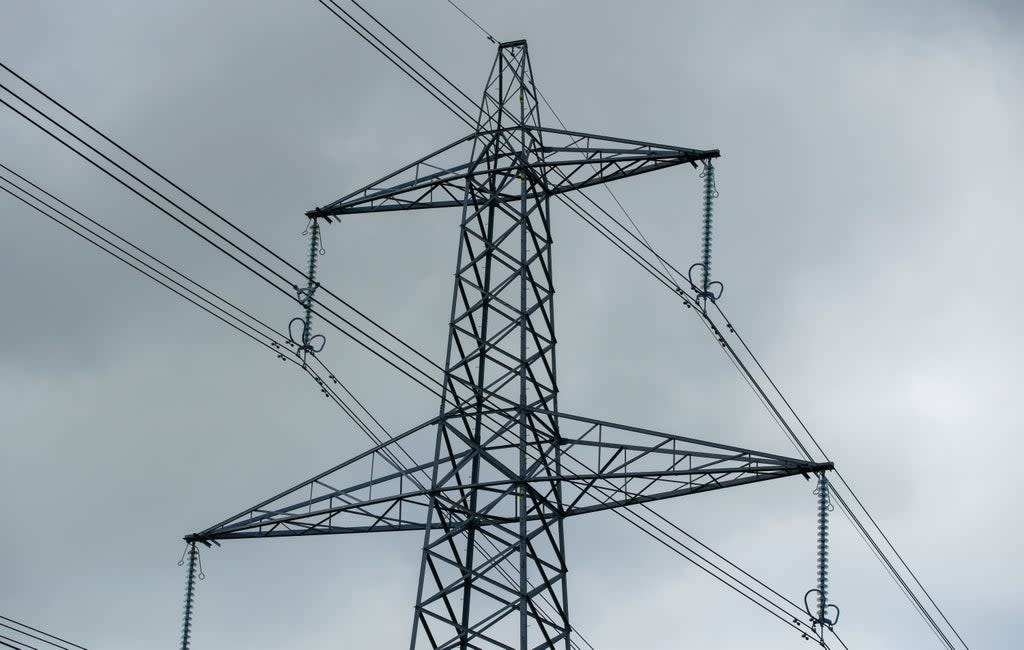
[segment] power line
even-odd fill
[[[60,645],[46,639],[23,631],[13,626],[2,623],[0,623],[0,627],[6,628],[12,630],[18,634],[28,637],[32,639],[42,641],[49,646],[55,647],[64,650],[70,650],[68,646]],[[28,648],[33,646],[28,646],[22,641],[15,640],[8,637],[1,637],[9,640],[26,645]]]
[[[56,640],[82,650],[88,650],[84,647],[57,636],[8,617],[0,615],[0,619],[5,620],[16,625],[20,626],[38,633],[43,634]]]
[[[489,32],[479,23],[474,19],[452,0],[447,0],[448,3],[480,30],[491,43],[498,44],[498,42],[493,35]]]
[[[316,0],[337,18],[398,68],[415,83],[452,112],[462,121],[472,128],[474,127],[473,116],[434,84],[417,71],[402,57],[371,32],[356,19],[333,0]]]
[[[247,233],[231,221],[132,153],[69,108],[5,65],[0,64],[3,68],[79,122],[207,211],[256,244],[301,277],[306,278],[305,273]],[[296,297],[252,268],[174,215],[170,213],[72,145],[13,107],[0,99],[3,103],[66,147],[196,235],[295,301]],[[7,87],[0,84],[2,88],[70,135],[164,200],[267,270],[288,286],[295,287],[286,278],[221,234],[193,214],[114,162]],[[384,326],[321,284],[321,291],[333,298],[399,345],[440,371],[441,367]],[[320,300],[315,300],[317,304],[373,342],[396,356],[400,356],[379,340],[357,327]],[[317,312],[320,317],[328,320],[326,316]],[[358,341],[363,348],[368,346]]]
[[[105,236],[16,183],[0,175],[0,181],[14,188],[24,196],[20,196],[1,184],[0,189],[14,198],[105,252],[269,350],[279,358],[301,367],[301,363],[289,354],[284,354],[285,348],[277,341],[286,342],[287,337],[264,322],[177,269],[157,258],[1,163],[0,167],[119,241],[200,289],[204,293],[199,293],[160,270]],[[351,406],[340,395],[334,395],[334,401],[360,428],[372,436],[371,430]],[[232,308],[237,314],[210,300],[207,295],[213,296]],[[336,383],[341,383],[326,365],[318,359],[319,363]],[[348,388],[344,387],[345,393],[365,410],[362,404]],[[323,387],[325,381],[313,372],[309,374]],[[252,322],[262,326],[265,332],[253,326]],[[64,221],[74,224],[74,228]]]
[[[163,207],[111,171],[65,140],[1,98],[0,102],[120,184],[252,273],[296,303],[297,297],[259,271],[255,269]],[[314,300],[316,304],[388,353],[394,356],[399,362],[386,357],[357,336],[335,322],[321,311],[313,310],[324,321],[368,351],[415,382],[439,395],[428,385],[397,363],[404,362],[414,371],[421,374],[428,380],[440,384],[433,377],[397,353],[391,348],[329,307],[319,300]],[[202,221],[140,180],[143,185],[163,198],[192,218],[200,222]],[[414,349],[393,333],[387,332],[389,337],[399,342],[408,349]],[[368,318],[362,312],[358,312],[379,329],[386,331],[383,327]],[[270,269],[272,274],[287,282],[285,278],[277,272]],[[230,240],[226,240],[236,248],[240,248]],[[121,166],[111,161],[117,168],[124,170]],[[427,358],[422,353],[417,353],[420,357]],[[138,180],[136,176],[127,172],[134,179]],[[250,253],[242,252],[253,259]],[[0,83],[0,88],[8,89]],[[86,143],[87,148],[95,149]],[[259,262],[265,268],[270,268]],[[47,116],[47,120],[54,121]],[[99,154],[108,160],[106,156]]]
[[[966,643],[909,566],[856,494],[840,471],[836,470],[836,474],[847,491],[864,513],[920,589],[966,649]],[[730,325],[730,329],[757,367],[803,430],[824,458],[828,459],[828,455],[793,407],[735,327]],[[724,320],[731,323],[726,315],[716,303],[716,308]]]

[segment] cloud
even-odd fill
[[[708,5],[529,2],[471,8],[500,39],[529,37],[537,83],[571,128],[721,149],[715,270],[727,287],[723,306],[971,645],[1010,648],[1021,638],[1012,543],[1018,533],[1011,470],[978,471],[1017,452],[1020,274],[1016,272],[1022,195],[1015,173],[1021,167],[1019,11],[1013,3],[867,4]],[[221,325],[4,197],[0,266],[7,318],[0,319],[0,485],[9,532],[0,543],[0,611],[95,648],[146,648],[178,638],[183,575],[176,565],[182,535],[228,516],[368,446],[306,378]],[[461,126],[316,4],[181,3],[160,6],[110,1],[81,6],[16,5],[0,30],[10,64],[299,265],[304,257],[303,214],[462,134]],[[554,215],[562,406],[568,410],[791,454],[790,448],[691,314],[562,209]],[[268,647],[407,642],[421,539],[413,536],[233,543],[203,553],[208,579],[200,585],[194,647]],[[729,639],[733,647],[793,647],[799,639],[611,515],[568,526],[573,619],[596,647],[671,647]],[[325,283],[441,360],[456,245],[454,216],[441,213],[354,218],[326,229]],[[6,163],[284,328],[295,306],[7,113],[1,115]],[[813,583],[813,504],[807,483],[796,479],[662,506],[677,522],[796,599]],[[928,632],[842,519],[836,519],[833,586],[850,647],[924,647]],[[490,45],[444,2],[368,7],[472,95],[478,94],[493,55]],[[622,183],[615,190],[656,246],[682,267],[696,256],[699,198],[694,174],[677,169]],[[327,361],[394,431],[436,413],[434,400],[320,323],[328,338]]]

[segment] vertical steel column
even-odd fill
[[[543,156],[538,134],[529,127],[539,125],[537,102],[525,41],[501,44],[482,101],[471,165],[488,171],[467,179],[450,324],[443,403],[436,445],[429,526],[424,538],[411,648],[506,648],[516,636],[521,649],[561,645],[568,638],[564,557],[562,549],[561,492],[553,486],[530,487],[529,477],[551,471],[558,458],[557,426],[553,418],[530,415],[531,406],[554,411],[557,384],[555,376],[550,222],[544,176],[529,167]],[[476,488],[482,482],[513,479],[502,491]],[[518,201],[498,200],[518,194]]]

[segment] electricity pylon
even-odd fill
[[[446,207],[461,208],[460,238],[439,414],[416,427],[186,540],[205,543],[229,539],[417,530],[424,534],[410,648],[567,648],[571,647],[564,523],[568,517],[832,468],[821,464],[568,414],[558,410],[550,197],[684,163],[708,162],[720,153],[542,127],[526,41],[501,43],[485,88],[475,132],[335,202],[307,213],[308,218],[330,220],[346,214]],[[435,435],[433,460],[402,463],[402,441],[423,431]],[[381,458],[386,469],[373,471],[373,457]]]

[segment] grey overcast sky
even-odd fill
[[[528,38],[537,84],[572,129],[721,150],[714,269],[725,288],[723,306],[972,648],[1019,648],[1024,642],[1017,457],[1021,452],[1021,282],[1024,5],[1010,1],[487,2],[463,0],[462,5],[501,40]],[[369,444],[303,375],[228,328],[5,196],[0,196],[0,612],[96,649],[172,648],[178,641],[183,593],[182,538],[365,448]],[[304,259],[303,213],[463,134],[464,127],[312,0],[277,2],[3,0],[0,4],[0,55],[4,62],[68,104],[140,156],[297,263]],[[561,397],[565,410],[789,454],[794,452],[695,318],[573,215],[555,213]],[[400,648],[408,643],[420,535],[232,542],[202,554],[207,579],[199,585],[193,648]],[[610,515],[567,525],[573,623],[599,648],[809,648],[787,628]],[[452,214],[357,217],[327,228],[322,280],[440,361],[457,239]],[[295,313],[286,301],[5,109],[0,112],[0,161],[282,328]],[[662,504],[662,512],[795,600],[814,584],[813,485],[797,478]],[[843,612],[839,628],[851,649],[941,647],[845,521],[835,518],[832,596]],[[494,54],[492,46],[446,2],[365,0],[366,6],[472,95],[479,94]],[[698,254],[699,188],[694,170],[677,168],[618,184],[618,195],[660,251],[683,267]],[[325,359],[395,432],[427,418],[437,407],[426,392],[329,331]]]

